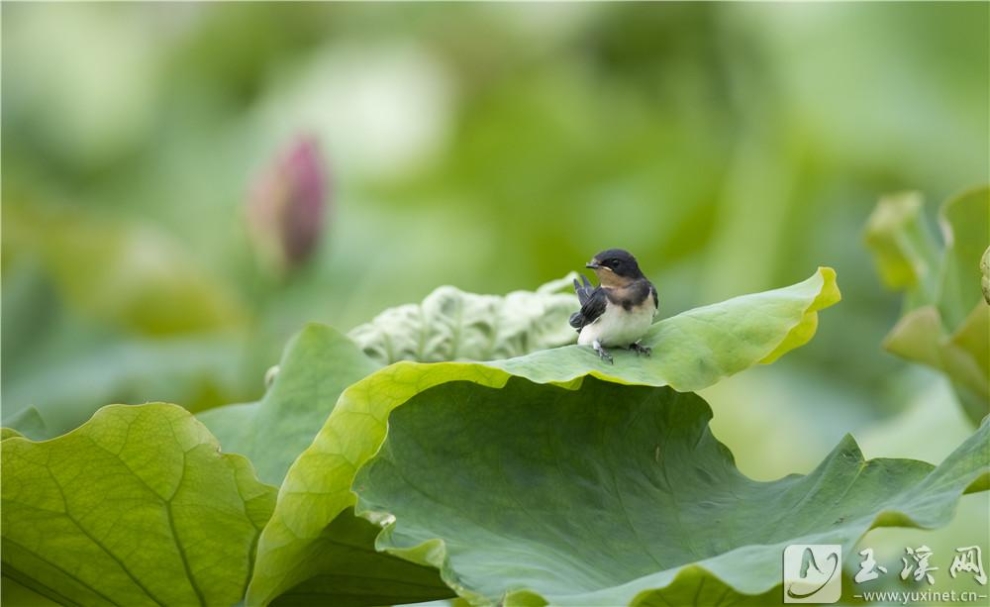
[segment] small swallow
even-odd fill
[[[612,363],[613,359],[606,348],[617,347],[627,348],[647,356],[651,355],[651,349],[640,344],[641,339],[650,327],[658,309],[658,295],[655,287],[642,273],[635,258],[627,251],[620,249],[609,249],[596,255],[586,266],[594,271],[600,283],[598,287],[593,287],[587,279],[582,276],[583,285],[574,279],[574,287],[582,308],[570,316],[569,324],[578,330],[578,345],[591,345],[603,360]]]

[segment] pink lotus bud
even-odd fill
[[[278,158],[275,163],[259,176],[251,189],[247,206],[247,217],[250,234],[259,255],[276,273],[281,274],[300,266],[313,254],[319,243],[323,230],[324,217],[327,211],[326,190],[326,174],[316,140],[311,137],[301,137]]]

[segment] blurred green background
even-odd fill
[[[742,470],[761,479],[808,470],[848,431],[860,440],[867,455],[913,456],[937,463],[970,431],[942,378],[883,353],[879,343],[900,314],[900,295],[884,291],[862,240],[863,227],[880,194],[911,189],[926,195],[930,217],[943,199],[990,180],[989,4],[307,4],[4,4],[2,8],[2,255],[2,402],[5,423],[33,404],[51,434],[71,429],[107,402],[174,401],[196,410],[260,397],[265,373],[290,335],[312,319],[346,331],[392,305],[417,301],[442,283],[485,294],[532,288],[581,267],[597,251],[614,245],[632,250],[660,289],[662,314],[799,281],[823,264],[836,268],[845,300],[823,314],[816,340],[777,364],[731,379],[703,394],[715,407],[714,432],[734,450]],[[287,272],[260,264],[244,218],[250,194],[300,137],[313,137],[320,149],[328,202],[320,244],[308,261]]]

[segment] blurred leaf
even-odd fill
[[[942,333],[941,320],[937,309],[933,306],[925,306],[911,311],[901,318],[884,340],[884,348],[893,353],[906,359],[933,367],[937,369],[942,369],[941,357],[939,353],[940,338]]]
[[[239,301],[214,278],[207,275],[179,246],[162,232],[151,227],[124,223],[100,223],[65,213],[57,214],[4,207],[4,220],[13,223],[8,228],[15,236],[9,246],[15,254],[33,252],[40,256],[59,291],[69,304],[89,317],[144,334],[157,335],[227,329],[241,325],[246,319],[246,312]]]
[[[224,406],[201,413],[198,418],[219,440],[225,452],[239,453],[248,457],[254,465],[260,479],[274,485],[280,484],[292,461],[309,445],[344,389],[380,367],[361,353],[350,340],[328,327],[310,323],[287,344],[275,382],[260,402]]]
[[[53,437],[52,436],[37,408],[33,406],[29,406],[10,416],[4,420],[4,429],[5,433],[9,429],[17,431],[18,436],[23,436],[33,440],[40,440]]]
[[[77,430],[57,439],[37,443],[18,438],[3,440],[2,533],[3,572],[25,586],[63,604],[125,605],[172,604],[232,605],[240,600],[253,563],[255,542],[272,509],[276,490],[257,481],[248,461],[237,455],[220,455],[216,439],[184,409],[172,405],[156,404],[139,406],[108,406]]]
[[[976,388],[982,386],[986,390],[986,384],[990,379],[990,314],[990,306],[977,305],[951,336],[945,345],[946,349],[947,367],[961,369],[964,363],[968,366],[967,372],[973,377],[972,386]],[[972,383],[968,381],[963,383]]]
[[[2,349],[9,357],[2,368],[5,378],[11,377],[10,369],[22,363],[23,353],[37,346],[39,341],[44,341],[56,327],[58,308],[52,286],[46,275],[42,261],[35,256],[18,256],[15,251],[8,251],[13,247],[3,247],[2,298],[3,312],[0,322]]]
[[[773,590],[780,585],[780,557],[785,546],[797,543],[841,543],[848,556],[863,533],[876,526],[940,526],[950,521],[960,494],[990,476],[986,442],[990,436],[988,421],[938,468],[913,460],[864,460],[855,442],[847,436],[811,474],[765,483],[746,478],[735,467],[731,453],[707,429],[712,412],[699,396],[663,388],[623,386],[587,378],[576,391],[512,378],[498,389],[465,382],[447,383],[418,394],[390,415],[388,437],[375,456],[361,468],[354,482],[359,512],[396,517],[376,541],[377,548],[441,570],[443,578],[462,596],[476,603],[513,605],[522,597],[528,605],[536,596],[555,605],[710,604],[696,597],[712,581],[722,595],[709,597],[720,603]]]
[[[917,293],[914,305],[909,305],[908,309],[935,301],[936,283],[939,256],[935,239],[922,213],[923,201],[919,193],[911,192],[882,197],[868,220],[864,239],[874,255],[874,260],[883,282],[887,288],[897,290],[911,290]]]
[[[258,394],[260,384],[245,385],[255,353],[265,349],[252,342],[258,333],[247,334],[239,301],[227,297],[224,285],[207,277],[169,241],[160,260],[176,280],[161,282],[152,276],[156,270],[128,256],[143,254],[137,250],[116,250],[123,259],[107,259],[105,250],[94,258],[91,249],[116,245],[99,241],[104,234],[111,241],[119,237],[130,238],[142,229],[118,221],[102,225],[69,208],[55,209],[15,189],[14,203],[4,205],[3,350],[6,355],[2,371],[3,423],[12,425],[11,416],[30,406],[35,406],[46,426],[25,431],[30,438],[51,438],[79,426],[103,404],[157,401],[180,402],[193,411]],[[178,322],[161,326],[156,309],[166,309]],[[188,270],[198,277],[190,284],[182,273]],[[112,269],[128,265],[136,276]],[[224,300],[232,306],[229,316],[222,308]]]
[[[955,332],[940,344],[943,370],[952,380],[968,416],[976,423],[990,412],[990,307],[980,301]]]
[[[904,277],[904,267],[911,266],[917,270],[911,279],[887,280],[888,285],[905,291],[906,313],[884,339],[884,348],[898,356],[940,370],[951,379],[964,411],[975,425],[990,411],[990,309],[981,297],[979,285],[981,256],[990,238],[986,228],[990,223],[990,186],[974,190],[946,201],[939,211],[945,245],[937,275],[928,261],[912,263],[893,261],[888,244],[916,243],[924,229],[920,211],[920,197],[882,198],[867,227],[867,241],[880,268]],[[937,290],[931,290],[927,285],[929,276],[938,277]],[[899,251],[908,257],[906,244]]]
[[[579,306],[573,293],[561,293],[561,289],[570,289],[574,275],[545,284],[534,292],[516,291],[503,296],[473,294],[448,286],[440,287],[427,296],[421,304],[410,304],[388,309],[370,322],[352,329],[348,334],[367,355],[385,364],[403,360],[426,362],[502,359],[572,343],[576,340],[575,332],[568,324],[568,318]]]
[[[148,334],[174,334],[235,326],[243,321],[244,311],[209,278],[199,272],[183,252],[162,234],[149,228],[131,228],[66,226],[49,233],[53,244],[44,251],[55,277],[68,299],[87,312],[105,321],[114,321]]]
[[[670,385],[678,390],[696,390],[754,365],[772,355],[797,347],[810,339],[806,319],[818,309],[837,300],[834,272],[826,267],[804,282],[774,291],[749,295],[684,313],[656,324],[646,341],[656,349],[653,358],[638,358],[632,353],[616,352],[614,365],[605,365],[591,349],[574,346],[536,352],[525,356],[491,363],[395,363],[347,388],[311,445],[293,463],[283,483],[277,507],[259,542],[257,571],[249,587],[248,604],[262,604],[312,578],[336,574],[335,543],[325,530],[338,515],[354,505],[355,497],[349,489],[357,470],[376,453],[386,438],[388,413],[419,393],[439,384],[466,381],[498,389],[515,375],[535,382],[579,386],[587,374],[616,382],[659,386]]]
[[[990,187],[983,187],[947,200],[940,209],[939,216],[945,244],[938,303],[945,327],[956,328],[969,315],[974,305],[982,305],[980,286],[981,273],[979,265],[985,250],[990,244]]]
[[[76,318],[66,317],[49,339],[37,344],[39,350],[23,353],[17,362],[20,370],[3,383],[4,424],[22,429],[22,421],[11,419],[25,407],[34,406],[44,424],[22,430],[31,438],[52,438],[73,429],[88,419],[99,407],[108,402],[145,402],[152,398],[168,398],[181,402],[190,410],[197,410],[239,395],[245,351],[251,344],[236,334],[213,334],[150,338],[123,336],[116,332],[86,326]]]

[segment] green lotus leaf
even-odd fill
[[[938,304],[946,326],[954,329],[962,323],[976,305],[985,306],[980,290],[981,273],[979,265],[984,252],[990,244],[990,186],[970,191],[945,202],[939,210],[939,219],[945,241],[945,247]]]
[[[536,352],[527,356],[492,362],[491,365],[540,383],[566,383],[588,374],[615,382],[658,386],[669,385],[680,391],[696,391],[712,385],[724,378],[747,369],[759,363],[770,363],[786,353],[808,342],[816,331],[819,311],[836,303],[841,297],[833,268],[823,267],[805,281],[784,288],[737,297],[717,304],[692,309],[654,324],[641,342],[653,348],[653,356],[645,357],[623,350],[614,351],[614,364],[605,363],[588,347],[573,346]]]
[[[925,306],[911,311],[901,318],[892,330],[887,335],[883,343],[885,349],[906,359],[938,369],[943,368],[939,350],[942,333],[941,320],[938,312],[935,306]]]
[[[219,454],[219,443],[188,411],[174,405],[152,404],[137,406],[114,405],[102,408],[86,424],[57,439],[37,443],[19,437],[3,439],[2,534],[2,575],[61,604],[110,605],[231,605],[241,601],[253,564],[257,537],[275,505],[275,489],[257,481],[249,462],[239,455]]]
[[[347,509],[335,518],[325,531],[325,535],[331,542],[332,550],[313,556],[332,562],[327,574],[313,577],[281,594],[272,604],[276,606],[315,605],[331,605],[345,607],[352,605],[394,605],[407,602],[416,602],[455,597],[454,592],[441,580],[438,570],[430,566],[424,566],[396,556],[377,551],[374,545],[376,536],[381,532],[381,526],[354,515],[352,509]]]
[[[956,393],[965,412],[973,422],[977,423],[990,412],[990,307],[980,302],[952,334],[942,339],[939,344],[939,352],[943,370],[952,381]]]
[[[344,389],[380,367],[363,354],[350,340],[327,326],[310,323],[286,345],[276,379],[261,401],[247,404],[228,405],[200,413],[198,417],[220,441],[224,451],[245,455],[252,461],[262,481],[278,486],[293,460],[309,445]]]
[[[16,607],[62,607],[60,604],[20,584],[14,579],[5,575],[0,578],[0,599],[4,605],[12,605]]]
[[[386,310],[370,322],[354,328],[347,334],[369,356],[384,364],[405,360],[432,362],[463,360],[493,360],[523,355],[533,351],[561,346],[576,341],[575,332],[568,324],[568,317],[580,307],[573,292],[561,293],[562,289],[572,290],[571,283],[576,274],[545,284],[534,292],[518,291],[502,296],[468,293],[450,286],[440,287],[427,296],[421,304],[408,304]]]
[[[916,191],[882,197],[868,220],[864,237],[873,254],[880,277],[887,288],[895,290],[911,290],[918,292],[917,305],[930,303],[934,300],[939,262],[939,253],[935,238],[923,215],[923,199]]]
[[[474,604],[533,604],[536,598],[554,605],[697,604],[732,603],[743,596],[771,593],[781,585],[781,555],[789,544],[841,544],[850,558],[857,540],[873,527],[893,525],[932,528],[949,522],[961,493],[984,484],[990,474],[989,421],[938,467],[914,460],[877,459],[865,462],[854,440],[847,436],[811,474],[757,483],[738,472],[728,449],[714,438],[708,427],[712,411],[699,396],[666,388],[622,386],[588,377],[576,391],[514,378],[499,389],[466,382],[449,382],[419,393],[389,416],[389,434],[380,450],[357,474],[353,487],[359,497],[358,511],[394,520],[377,539],[377,548],[440,569],[445,582]]]
[[[945,247],[940,256],[932,252],[921,212],[921,199],[916,194],[882,199],[870,220],[867,231],[867,243],[871,246],[881,274],[888,286],[905,291],[905,313],[885,339],[884,347],[895,355],[940,370],[950,379],[964,412],[975,425],[990,411],[990,316],[990,309],[981,296],[981,260],[987,250],[990,220],[990,188],[982,187],[948,200],[941,207],[939,216]],[[905,271],[913,267],[913,274]]]
[[[17,431],[11,428],[4,427],[0,429],[0,441],[6,440],[10,438],[23,438],[23,435]]]
[[[802,283],[768,292],[744,296],[668,318],[654,325],[645,341],[655,349],[652,358],[640,358],[630,352],[616,351],[614,366],[602,362],[590,348],[570,346],[491,363],[456,362],[429,364],[402,362],[388,366],[347,388],[311,445],[294,462],[284,480],[275,511],[259,542],[258,567],[248,591],[248,604],[263,604],[309,579],[334,573],[332,559],[313,557],[334,553],[333,541],[324,531],[333,520],[356,502],[350,487],[356,471],[378,451],[386,437],[388,413],[420,392],[446,382],[467,381],[497,389],[515,375],[540,383],[552,383],[575,387],[589,374],[616,383],[670,386],[683,391],[700,389],[805,343],[812,336],[818,310],[839,300],[833,270],[824,268]]]

